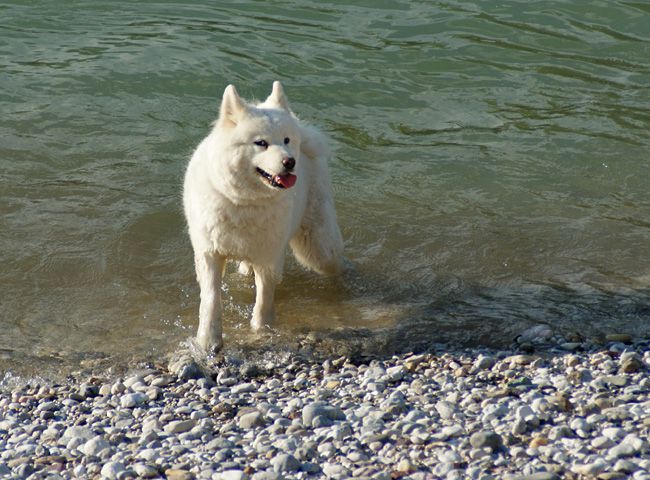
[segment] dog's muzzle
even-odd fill
[[[288,172],[285,172],[281,174],[273,175],[258,167],[256,168],[257,173],[267,181],[269,185],[276,188],[287,189],[292,187],[295,183],[297,179],[296,175]]]

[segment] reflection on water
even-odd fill
[[[180,203],[180,183],[187,159],[216,116],[222,88],[233,82],[245,97],[263,97],[274,79],[282,79],[296,112],[331,134],[337,154],[331,166],[349,270],[341,279],[321,279],[301,270],[291,259],[277,295],[278,329],[272,336],[256,340],[247,327],[253,299],[252,282],[232,272],[225,286],[226,334],[230,348],[258,347],[258,343],[289,345],[296,335],[317,335],[316,347],[340,353],[360,338],[377,350],[418,350],[436,343],[502,346],[531,325],[543,323],[560,333],[576,331],[587,337],[613,331],[650,335],[650,161],[650,78],[648,9],[641,4],[614,2],[592,5],[541,0],[518,5],[453,1],[438,6],[410,0],[389,5],[297,1],[279,5],[249,1],[233,5],[114,3],[109,8],[85,0],[64,5],[16,3],[0,7],[4,20],[0,35],[0,109],[0,251],[3,266],[0,272],[0,367],[22,373],[69,371],[83,366],[124,364],[134,358],[161,359],[195,332],[199,297]]]

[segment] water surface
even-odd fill
[[[265,98],[274,79],[282,80],[296,113],[330,134],[337,154],[330,165],[350,270],[341,280],[320,279],[300,269],[291,258],[277,296],[278,326],[274,339],[279,344],[298,333],[315,332],[323,338],[367,336],[391,349],[413,350],[437,343],[502,346],[528,327],[542,322],[560,333],[577,332],[588,337],[614,331],[650,335],[650,6],[634,1],[387,2],[301,1],[267,2],[246,0],[235,2],[5,2],[0,8],[0,193],[0,369],[18,374],[69,371],[96,363],[122,364],[143,358],[162,358],[195,332],[199,299],[181,207],[180,188],[186,161],[215,118],[223,88],[233,82],[247,98]],[[253,342],[247,324],[253,298],[252,281],[232,274],[224,289],[227,343],[234,347]]]

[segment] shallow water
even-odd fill
[[[209,2],[5,2],[0,8],[0,256],[0,369],[20,374],[69,371],[95,363],[123,364],[139,358],[162,358],[195,332],[198,302],[189,243],[180,206],[180,187],[185,163],[215,118],[222,90],[230,82],[247,98],[265,98],[274,79],[282,79],[295,111],[330,134],[337,152],[331,167],[350,271],[340,280],[321,279],[301,270],[291,259],[277,295],[278,322],[275,342],[314,330],[324,338],[366,336],[397,350],[422,349],[434,342],[469,345],[502,345],[533,324],[544,323],[561,333],[578,332],[586,337],[616,331],[650,335],[650,7],[639,1],[428,2],[260,2],[247,0],[214,6]],[[233,273],[225,286],[227,343],[246,347],[252,340],[247,325],[253,297],[252,282]]]

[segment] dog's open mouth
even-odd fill
[[[295,184],[297,177],[294,175],[288,172],[282,174],[272,175],[269,173],[258,167],[256,167],[256,171],[273,187],[277,188],[286,189],[291,188]]]

